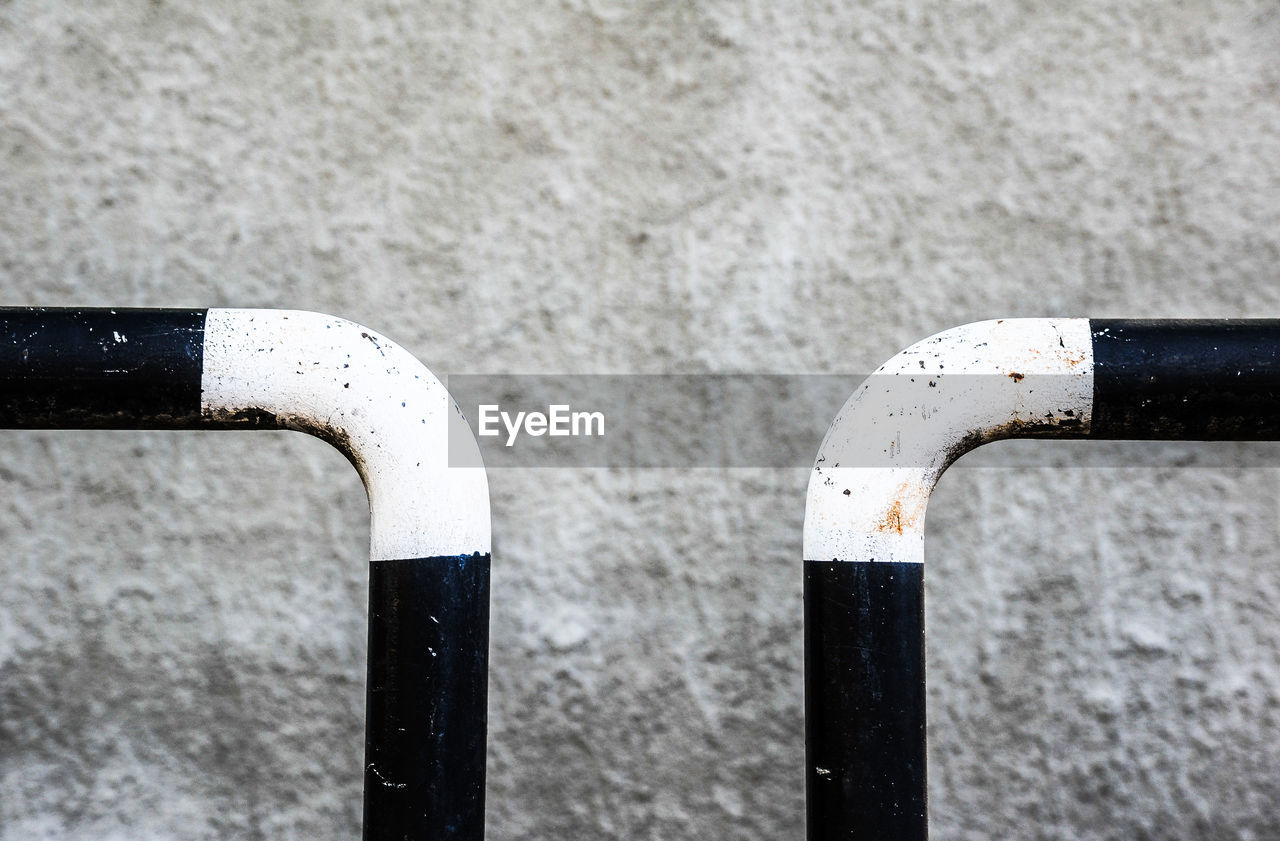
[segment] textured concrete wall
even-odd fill
[[[1280,16],[1268,2],[783,3],[443,2],[117,2],[80,5],[0,1],[0,290],[5,304],[282,306],[339,313],[387,332],[439,372],[865,372],[907,343],[952,324],[996,316],[1275,316],[1280,299]],[[352,838],[359,830],[366,520],[358,478],[328,445],[294,433],[18,433],[0,437],[0,839]],[[943,479],[929,517],[931,809],[935,838],[1223,839],[1280,837],[1280,574],[1274,469],[1152,467],[959,469]],[[803,827],[799,541],[806,470],[546,470],[495,471],[489,823],[492,838],[798,838]]]

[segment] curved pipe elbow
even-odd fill
[[[979,322],[953,328],[914,344],[885,363],[854,392],[830,427],[820,449],[808,486],[804,532],[804,558],[817,561],[922,562],[925,513],[930,493],[947,467],[964,453],[986,442],[1013,437],[1084,437],[1089,431],[1093,399],[1093,349],[1088,319],[1007,319]]]
[[[203,424],[218,426],[253,424],[300,430],[325,439],[343,451],[358,469],[367,491],[371,518],[371,559],[382,560],[489,553],[491,546],[488,485],[474,436],[443,384],[408,352],[390,340],[351,321],[311,312],[243,309],[210,309],[205,319],[201,407]]]

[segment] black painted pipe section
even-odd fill
[[[205,310],[0,308],[0,428],[188,428],[199,424]]]
[[[806,561],[804,586],[805,628],[806,803],[809,840],[864,839],[871,841],[923,841],[927,836],[923,581],[922,563]]]
[[[1127,320],[1091,319],[1094,359],[1094,403],[1090,437],[1104,439],[1275,441],[1280,435],[1280,320]]]
[[[468,556],[371,562],[364,833],[366,841],[440,840],[475,841],[483,839],[490,555]]]

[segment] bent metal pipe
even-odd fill
[[[1280,320],[1148,321],[1088,319],[1008,319],[959,326],[915,344],[888,361],[855,391],[831,426],[821,446],[809,482],[804,526],[806,703],[806,770],[808,837],[813,841],[850,838],[919,841],[927,837],[923,598],[924,520],[929,494],[946,468],[964,453],[991,440],[1019,437],[1172,440],[1277,440],[1280,436]]]
[[[410,838],[479,840],[483,835],[490,550],[491,542],[488,488],[478,451],[461,466],[449,466],[449,438],[475,443],[464,420],[440,380],[393,341],[350,321],[309,312],[233,309],[184,310],[0,308],[0,428],[221,429],[293,429],[319,436],[341,450],[359,471],[368,495],[371,520],[370,595],[364,815],[364,837],[370,841]]]

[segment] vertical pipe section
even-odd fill
[[[891,841],[923,841],[927,838],[923,563],[810,561],[804,563],[805,640],[806,794],[809,841],[856,839]]]
[[[368,664],[364,830],[365,841],[402,841],[406,839],[476,841],[483,839],[490,555],[478,555],[371,561]]]

